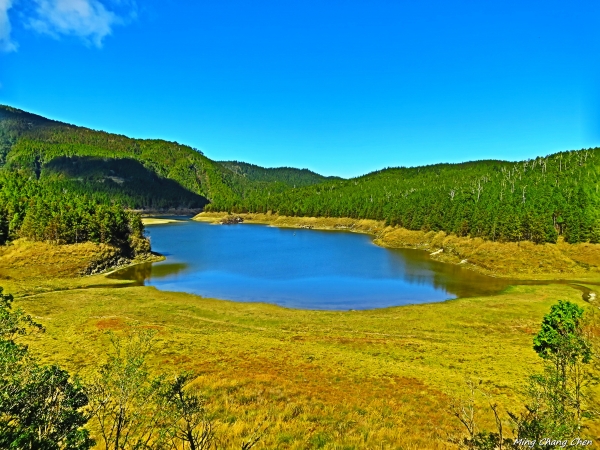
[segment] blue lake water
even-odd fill
[[[330,310],[369,309],[409,304],[441,301],[457,297],[494,294],[506,287],[507,281],[481,275],[460,267],[433,261],[425,251],[385,249],[374,245],[371,236],[353,233],[279,228],[257,225],[215,225],[188,220],[181,223],[148,226],[147,230],[151,239],[153,250],[167,256],[166,261],[135,266],[118,273],[117,278],[131,279],[163,290],[188,292],[206,297],[248,302],[265,302],[293,308]]]

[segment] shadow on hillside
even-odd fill
[[[92,193],[112,200],[116,200],[133,209],[197,209],[202,208],[209,202],[206,198],[185,188],[175,181],[161,176],[138,161],[130,158],[106,158],[79,156],[68,157],[62,156],[54,159],[43,165],[40,178],[52,182],[64,184],[66,188],[87,193]]]

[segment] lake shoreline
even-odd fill
[[[561,240],[554,244],[535,244],[529,241],[513,242],[499,242],[487,241],[480,238],[461,237],[443,232],[426,231],[415,231],[397,227],[386,226],[384,222],[369,219],[298,217],[251,213],[231,214],[220,212],[202,212],[191,219],[220,225],[225,218],[240,217],[244,223],[265,225],[286,228],[312,229],[327,231],[349,231],[373,236],[373,243],[384,248],[408,248],[428,251],[432,259],[442,262],[461,266],[482,274],[494,277],[528,280],[550,280],[558,278],[581,281],[600,281],[600,244],[568,244]]]
[[[180,223],[184,221],[177,219],[172,219],[164,217],[142,217],[142,223],[144,226],[153,225],[160,225],[172,223]]]
[[[393,412],[387,425],[376,428],[377,435],[408,447],[450,449],[444,436],[462,431],[445,409],[451,400],[464,395],[465,379],[479,380],[503,409],[523,409],[520,388],[532,371],[542,371],[540,361],[530,345],[543,317],[558,299],[568,300],[583,307],[592,308],[571,285],[517,285],[495,295],[357,311],[300,310],[266,303],[227,301],[180,292],[164,291],[151,286],[127,285],[104,274],[51,280],[50,276],[67,276],[66,270],[57,272],[57,265],[64,264],[87,248],[91,259],[101,247],[89,244],[65,248],[38,243],[23,243],[42,252],[66,250],[41,261],[23,253],[15,262],[26,264],[20,272],[23,280],[4,280],[5,293],[17,294],[15,304],[45,326],[46,332],[21,338],[45,364],[56,364],[84,377],[92,377],[97,361],[103,361],[110,342],[107,332],[126,333],[133,323],[158,332],[155,350],[149,355],[148,364],[151,375],[185,370],[199,373],[199,380],[209,393],[206,409],[220,412],[218,426],[229,431],[222,418],[237,417],[247,430],[256,425],[248,410],[288,427],[284,430],[302,440],[307,429],[317,423],[319,432],[331,432],[328,424],[351,420],[365,421],[371,431],[387,407]],[[265,447],[278,448],[280,428],[264,437]],[[481,427],[494,427],[493,417],[481,414]],[[483,411],[489,400],[478,397],[476,406]],[[401,419],[411,414],[411,428],[405,428]],[[598,431],[598,423],[589,420],[590,434]],[[349,430],[350,437],[361,436],[358,428]],[[288,420],[292,411],[301,411],[292,421]],[[430,420],[441,424],[433,430]],[[316,423],[313,417],[328,419]],[[38,270],[31,265],[44,264]],[[182,226],[174,223],[172,231]]]

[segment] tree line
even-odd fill
[[[326,177],[306,169],[300,169],[288,167],[264,168],[256,165],[238,161],[219,161],[219,164],[244,177],[252,181],[271,183],[282,183],[288,187],[299,187],[308,186],[324,182],[324,181],[341,180],[339,177]]]
[[[132,256],[149,251],[149,243],[144,234],[144,228],[139,215],[125,210],[122,205],[103,201],[91,195],[83,195],[79,192],[73,191],[52,183],[41,181],[23,171],[0,171],[0,244],[21,237],[36,241],[48,241],[60,244],[72,244],[84,242],[91,242],[108,244],[118,247],[127,256]]]
[[[341,217],[382,220],[389,225],[400,226],[412,230],[438,231],[499,241],[529,240],[537,243],[554,242],[562,235],[567,242],[600,242],[600,148],[564,152],[514,163],[502,161],[480,161],[458,164],[439,164],[423,167],[386,169],[349,180],[337,180],[279,192],[268,189],[254,190],[228,211],[239,213],[244,212],[263,213],[269,211],[290,216]],[[210,204],[206,209],[223,210],[216,204]]]
[[[0,166],[4,160],[3,171],[24,171],[41,180],[52,181],[58,188],[92,197],[106,204],[117,201],[130,208],[205,207],[206,210],[263,213],[269,211],[290,216],[343,217],[380,220],[412,230],[438,231],[498,241],[556,242],[561,235],[568,242],[600,242],[600,148],[563,152],[518,162],[490,160],[409,168],[389,168],[352,179],[326,178],[309,171],[288,168],[266,169],[247,163],[213,161],[195,149],[175,142],[136,139],[55,122],[8,107],[0,107]]]

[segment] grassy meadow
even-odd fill
[[[450,403],[467,396],[467,379],[477,383],[478,422],[482,428],[493,429],[493,418],[487,407],[486,394],[502,405],[501,410],[521,411],[522,390],[528,375],[542,366],[531,345],[543,316],[559,298],[591,307],[581,300],[581,292],[566,285],[518,286],[492,297],[458,299],[446,302],[364,311],[337,312],[293,310],[267,304],[230,302],[180,293],[162,292],[150,287],[85,287],[124,283],[101,275],[77,276],[79,266],[99,249],[20,243],[0,254],[0,273],[5,291],[17,297],[16,303],[46,327],[46,332],[25,337],[33,353],[47,363],[57,363],[86,380],[105,359],[108,342],[107,330],[119,333],[134,323],[157,330],[154,350],[149,362],[153,371],[172,374],[183,369],[198,372],[197,384],[204,390],[221,448],[239,448],[242,442],[257,431],[263,435],[256,448],[307,449],[436,449],[455,448],[448,440],[464,432],[449,410]],[[599,424],[592,424],[588,434],[600,439]]]

